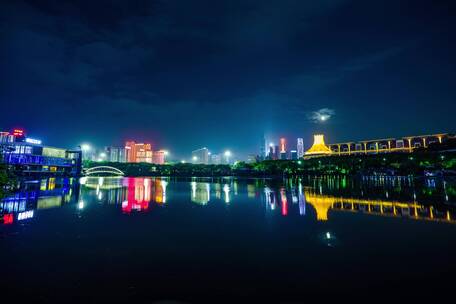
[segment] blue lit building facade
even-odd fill
[[[27,176],[38,175],[67,176],[78,176],[81,174],[82,160],[82,155],[81,150],[70,150],[44,146],[40,140],[30,138],[25,136],[25,133],[21,130],[14,130],[12,133],[8,132],[0,132],[0,161],[6,164],[9,170],[13,172],[17,175],[23,175]]]

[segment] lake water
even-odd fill
[[[79,180],[53,178],[25,183],[22,191],[0,201],[0,289],[2,298],[31,299],[38,301],[136,302],[141,299],[190,301],[204,299],[214,303],[233,298],[307,302],[315,298],[323,300],[335,296],[361,296],[365,299],[443,297],[452,293],[456,268],[456,188],[453,182],[436,179],[414,180],[407,178],[368,177],[357,179],[327,177],[278,180],[222,178],[217,179],[123,178],[90,177]]]

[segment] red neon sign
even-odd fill
[[[12,224],[14,220],[13,214],[11,213],[9,214],[5,214],[3,218],[4,222],[4,224]]]
[[[24,134],[24,130],[20,129],[14,129],[13,131],[13,135],[16,136],[23,136]]]

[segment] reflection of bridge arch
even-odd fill
[[[84,170],[85,175],[88,176],[96,175],[100,175],[104,174],[107,175],[124,176],[125,174],[120,170],[116,168],[109,166],[99,166],[90,168]]]

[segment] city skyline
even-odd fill
[[[51,1],[8,1],[1,10],[2,46],[2,81],[0,101],[4,109],[14,108],[14,115],[2,115],[0,129],[22,128],[33,131],[33,135],[54,146],[74,147],[85,142],[100,146],[119,146],[131,138],[168,148],[178,158],[184,158],[192,150],[205,146],[217,151],[232,150],[243,157],[258,152],[258,139],[263,133],[267,139],[285,137],[289,143],[303,137],[305,147],[311,146],[313,134],[323,133],[329,142],[445,132],[453,132],[453,114],[456,109],[454,85],[456,63],[453,54],[456,48],[452,34],[455,23],[451,15],[451,4],[446,1],[384,1],[377,3],[340,0],[315,3],[235,2],[198,1],[190,3],[139,1],[132,4],[99,1],[87,5],[71,1],[64,5]]]

